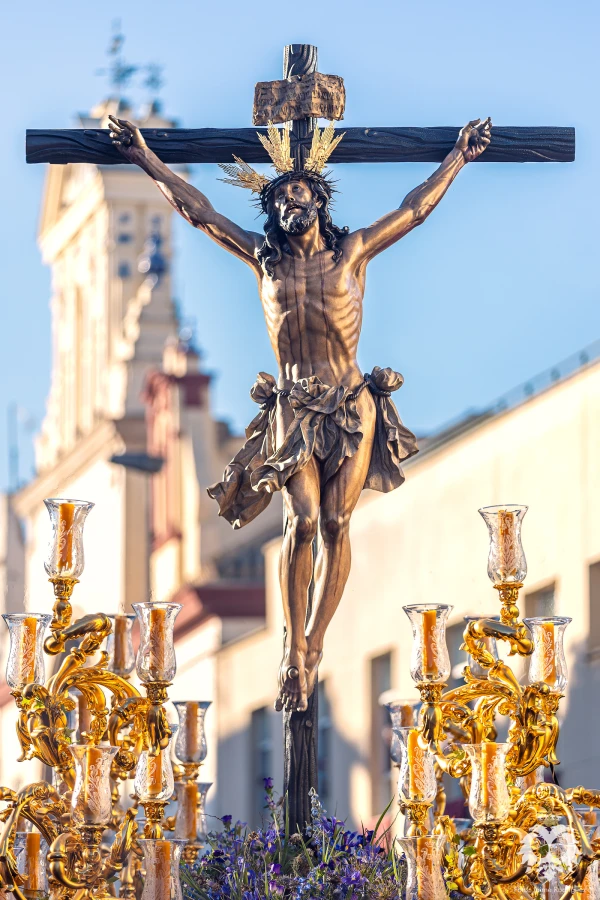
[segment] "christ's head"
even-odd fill
[[[273,192],[271,204],[273,211],[276,215],[280,227],[287,235],[299,235],[303,234],[317,221],[318,209],[323,205],[323,201],[317,198],[311,186],[305,178],[296,178],[284,181],[277,186]]]
[[[333,250],[333,257],[336,262],[341,258],[342,250],[338,243],[339,239],[349,232],[347,228],[340,229],[332,223],[329,207],[332,196],[332,187],[325,177],[309,172],[291,172],[273,179],[265,189],[261,197],[261,205],[267,217],[264,227],[265,241],[257,256],[271,277],[274,273],[274,267],[282,258],[282,252],[290,252],[288,238],[306,233],[316,222],[327,248]]]

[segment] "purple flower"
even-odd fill
[[[264,787],[265,790],[268,791],[272,790],[273,788],[274,783],[272,778],[268,777],[267,777],[263,779]]]
[[[361,886],[365,883],[365,880],[359,871],[354,870],[342,877],[341,882],[344,886],[350,887]]]

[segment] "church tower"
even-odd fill
[[[52,373],[46,413],[36,444],[37,477],[15,497],[15,506],[26,527],[26,581],[29,607],[51,606],[51,593],[42,567],[49,523],[42,499],[58,495],[91,500],[98,504],[86,523],[86,585],[75,592],[74,601],[87,611],[129,609],[132,602],[147,599],[149,589],[147,532],[148,474],[110,462],[116,456],[146,453],[145,409],[142,395],[146,373],[161,367],[165,344],[176,337],[179,330],[171,283],[172,219],[168,205],[148,177],[133,165],[97,166],[80,164],[48,167],[39,235],[42,256],[52,273]],[[106,128],[109,113],[132,119],[134,113],[121,101],[110,99],[78,119],[78,128]],[[155,103],[135,119],[141,127],[172,127],[173,123],[163,117]]]

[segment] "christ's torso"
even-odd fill
[[[275,270],[273,279],[263,273],[260,283],[260,291],[268,332],[279,367],[279,386],[284,389],[301,378],[316,375],[326,384],[355,387],[362,379],[356,356],[362,321],[364,279],[344,256],[335,264],[331,250],[324,250],[305,258],[298,258],[285,254]]]

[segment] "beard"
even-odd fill
[[[285,233],[292,236],[304,234],[313,224],[317,218],[318,212],[315,202],[309,204],[300,206],[300,204],[286,216],[280,215],[280,226]],[[299,208],[300,214],[297,213]]]

